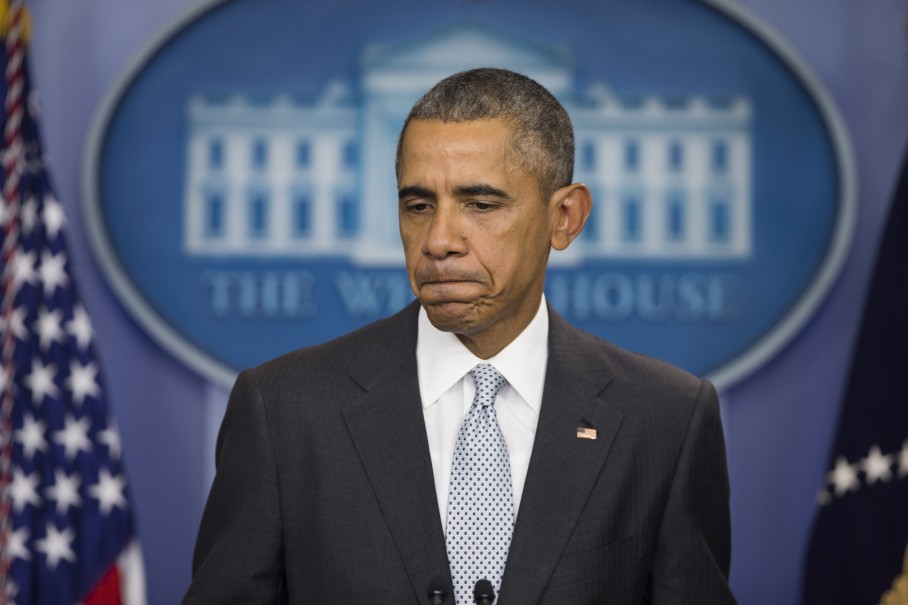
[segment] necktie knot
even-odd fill
[[[496,370],[491,364],[484,363],[476,365],[470,372],[476,389],[474,397],[474,405],[485,407],[493,405],[499,391],[506,382],[505,377]]]

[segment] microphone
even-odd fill
[[[478,605],[492,605],[495,599],[495,594],[494,589],[490,581],[486,579],[481,579],[477,581],[474,590],[474,602]]]
[[[428,596],[430,605],[443,605],[447,599],[447,588],[448,582],[446,576],[439,575],[431,579],[428,586]]]

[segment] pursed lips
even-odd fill
[[[448,272],[444,273],[430,270],[426,270],[417,275],[418,281],[422,286],[427,285],[438,285],[462,283],[483,283],[481,277],[477,275],[452,273]]]
[[[470,279],[457,278],[459,279],[438,279],[425,281],[421,283],[421,288],[443,289],[450,288],[454,288],[465,285],[478,285],[480,282]]]
[[[435,279],[425,280],[421,283],[424,285],[430,285],[443,284],[454,283],[475,282],[475,280],[466,278],[445,278],[443,279]]]
[[[473,299],[476,294],[476,288],[481,286],[481,282],[466,276],[447,276],[443,278],[435,277],[424,281],[419,285],[424,302],[432,303],[451,302],[466,302]]]

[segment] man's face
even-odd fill
[[[456,333],[468,348],[483,359],[496,354],[522,331],[538,310],[556,215],[541,197],[537,178],[523,167],[514,153],[512,127],[496,119],[451,123],[432,120],[413,120],[407,127],[401,153],[398,178],[400,228],[411,286],[436,328]]]

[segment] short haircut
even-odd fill
[[[487,119],[501,119],[514,128],[515,149],[527,169],[536,176],[545,202],[556,189],[572,183],[574,162],[574,137],[572,123],[565,109],[551,93],[537,82],[526,76],[508,70],[495,68],[479,68],[457,73],[440,81],[415,103],[404,124],[398,141],[396,162],[399,175],[403,140],[409,123],[413,120],[435,120],[450,123]]]

